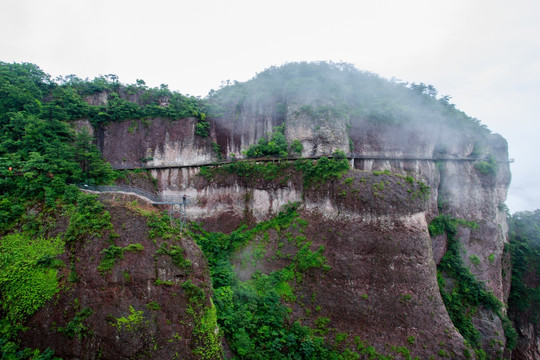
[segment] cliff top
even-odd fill
[[[489,134],[489,130],[477,119],[468,116],[450,103],[450,95],[439,96],[437,90],[431,85],[401,82],[395,79],[387,80],[373,73],[356,69],[353,65],[344,63],[312,62],[299,62],[266,69],[247,82],[229,82],[217,91],[211,91],[207,99],[223,113],[237,112],[242,108],[249,108],[260,112],[272,106],[278,115],[286,110],[287,106],[296,105],[298,111],[320,116],[328,114],[347,117],[350,122],[361,119],[375,123],[398,124],[414,123],[435,124],[443,124],[484,135]]]

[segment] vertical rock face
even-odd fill
[[[210,138],[200,138],[194,134],[195,118],[169,122],[160,119],[147,125],[132,122],[112,123],[100,131],[100,145],[107,159],[116,167],[145,158],[160,191],[165,194],[186,194],[191,202],[187,212],[189,218],[203,222],[207,229],[230,232],[243,222],[262,221],[276,214],[281,206],[289,202],[302,202],[303,216],[309,220],[313,243],[324,245],[332,270],[320,285],[315,278],[306,288],[313,287],[328,306],[325,314],[336,321],[336,328],[362,336],[381,349],[390,343],[400,345],[409,335],[422,340],[423,348],[435,349],[443,341],[459,357],[464,354],[463,339],[453,326],[438,291],[436,266],[447,251],[447,238],[443,234],[430,239],[427,228],[432,219],[443,214],[476,223],[474,229],[462,226],[457,230],[461,259],[472,274],[504,304],[507,300],[509,288],[509,270],[505,277],[503,248],[508,241],[504,207],[510,176],[506,140],[470,124],[441,120],[436,116],[419,120],[401,119],[393,114],[389,120],[380,121],[374,114],[363,115],[334,109],[331,102],[301,101],[282,98],[271,100],[246,100],[225,108],[223,115],[209,119],[211,126]],[[211,143],[218,143],[223,158],[242,158],[242,152],[279,126],[288,141],[298,140],[303,144],[302,156],[325,156],[339,150],[349,155],[355,170],[352,179],[364,174],[398,174],[404,179],[409,176],[429,186],[430,194],[417,209],[401,194],[396,181],[385,180],[394,186],[384,199],[373,194],[379,182],[368,183],[374,188],[356,188],[364,196],[358,201],[347,192],[344,199],[335,197],[344,190],[334,185],[307,192],[300,180],[293,177],[281,184],[255,184],[232,178],[227,181],[204,183],[197,175],[199,168],[180,168],[166,165],[192,165],[218,160]],[[481,335],[481,345],[491,359],[499,356],[505,340],[501,319],[491,311],[480,307],[472,316],[471,322]],[[323,236],[327,229],[341,229]],[[417,354],[430,354],[418,347]]]
[[[337,150],[349,152],[349,139],[347,129],[347,119],[343,116],[338,116],[329,110],[316,113],[311,105],[301,106],[296,104],[284,105],[269,104],[271,105],[253,107],[245,106],[238,109],[233,113],[229,113],[225,116],[212,119],[215,126],[216,141],[227,154],[233,153],[240,157],[243,150],[256,143],[259,138],[264,137],[277,126],[284,125],[284,131],[286,138],[299,140],[303,146],[302,156],[318,156],[331,154]]]
[[[137,120],[117,122],[101,127],[98,131],[98,146],[107,160],[116,168],[130,168],[142,166],[186,165],[209,162],[217,159],[209,140],[195,135],[195,126],[198,121],[194,118],[189,118],[172,121],[173,120],[158,118],[150,120]]]
[[[301,202],[300,215],[308,224],[304,234],[316,249],[323,245],[330,270],[324,273],[310,273],[297,287],[296,297],[310,300],[292,302],[292,321],[299,320],[314,327],[316,318],[328,318],[333,331],[347,334],[351,341],[356,337],[370,344],[383,353],[392,353],[391,347],[406,346],[414,356],[427,357],[442,351],[462,359],[466,350],[461,336],[455,329],[445,310],[436,282],[436,267],[427,230],[426,211],[430,199],[416,196],[403,182],[403,178],[394,174],[375,175],[370,172],[351,170],[339,180],[308,188],[296,181],[285,183],[265,181],[250,185],[232,173],[229,177],[205,181],[193,173],[174,181],[182,186],[193,202],[187,207],[187,218],[201,221],[208,230],[230,231],[245,221],[265,221],[276,214],[282,206],[290,202]],[[275,259],[278,250],[287,251],[271,239],[266,246],[266,255],[258,261],[255,270],[269,273],[279,269],[282,261]],[[169,176],[159,175],[166,170],[154,170],[158,179],[168,179],[158,184],[170,189]],[[239,276],[249,279],[252,272],[238,264]],[[239,251],[238,259],[253,250],[249,245]],[[306,318],[305,311],[314,312],[316,316]],[[384,184],[383,188],[376,188],[380,183]]]
[[[516,326],[521,338],[516,349],[512,353],[512,359],[519,360],[527,360],[538,359],[540,356],[540,329],[539,322],[531,322],[531,314],[525,313],[517,314],[513,317],[516,321]]]
[[[510,179],[506,143],[499,135],[490,135],[485,139],[447,127],[431,125],[426,127],[385,124],[376,124],[358,119],[347,124],[345,119],[326,114],[321,117],[290,105],[281,119],[271,110],[265,112],[261,109],[237,113],[231,118],[212,119],[214,141],[221,145],[225,156],[231,153],[239,154],[277,126],[284,125],[284,132],[288,140],[299,139],[304,146],[303,155],[320,156],[339,150],[355,155],[354,165],[356,169],[369,172],[386,170],[406,176],[411,175],[427,184],[431,191],[424,208],[415,216],[414,227],[423,231],[418,244],[428,245],[427,224],[441,212],[464,220],[476,222],[479,226],[475,231],[463,227],[459,233],[463,259],[472,273],[504,303],[508,295],[508,279],[502,276],[503,246],[507,242],[505,217],[502,206]],[[264,220],[289,201],[302,201],[302,191],[290,188],[249,190],[237,183],[232,183],[226,186],[210,185],[200,189],[193,185],[193,178],[198,170],[170,168],[152,170],[159,189],[165,194],[187,194],[194,204],[187,213],[190,218],[200,220],[213,230],[230,231],[245,218],[246,205],[256,220]],[[423,250],[422,260],[413,266],[426,270],[425,278],[412,280],[401,267],[408,250],[396,248],[372,249],[380,260],[372,264],[370,260],[354,256],[353,234],[363,233],[361,242],[377,243],[384,232],[382,223],[362,220],[367,215],[355,213],[350,223],[342,219],[338,209],[330,207],[324,215],[349,226],[349,235],[334,239],[343,245],[335,249],[331,244],[324,242],[336,257],[334,266],[341,269],[338,258],[354,267],[376,266],[374,272],[386,274],[368,287],[376,304],[384,303],[381,293],[396,299],[401,285],[412,292],[414,287],[429,288],[430,299],[437,296],[434,265],[446,251],[446,239],[443,235],[433,239],[432,248]],[[127,129],[129,122],[111,124],[106,128],[102,144],[103,152],[112,163],[120,167],[124,157],[136,162],[133,153],[149,155],[148,166],[174,164],[189,165],[215,159],[207,140],[199,139],[193,132],[193,119],[174,122],[159,120],[146,129],[142,128],[130,134]],[[356,282],[366,281],[362,276],[373,277],[373,275],[343,272],[337,275],[329,293],[335,294],[337,286],[346,292],[340,298],[344,303],[335,302],[335,312],[343,311],[342,306],[356,306],[364,291],[341,282],[342,278],[356,278]],[[504,332],[498,317],[486,310],[478,312],[473,321],[475,326],[482,334],[485,347],[494,340],[504,343]],[[367,320],[372,316],[383,316],[380,308],[374,307],[371,311],[347,323],[344,318],[343,329],[349,326],[365,328],[375,327],[375,320]],[[453,328],[440,301],[432,311],[444,327]],[[409,314],[405,325],[394,324],[397,328],[404,327],[403,335],[413,327],[430,323],[433,319],[411,319]],[[484,171],[478,164],[487,162],[484,155],[476,161],[479,146],[483,147],[482,154],[491,154],[494,170]],[[385,209],[392,221],[405,221],[395,219],[393,212],[398,211],[402,204]],[[405,225],[400,225],[392,232],[400,237],[410,231]],[[382,260],[397,269],[390,273],[378,265]],[[375,211],[379,199],[375,198],[365,211]],[[417,299],[416,305],[430,303],[425,298]],[[358,298],[348,305],[344,305],[350,296]],[[128,140],[119,142],[121,132]],[[413,281],[408,285],[402,283],[405,279]],[[369,336],[372,342],[377,343],[375,336]],[[251,199],[249,205],[245,200],[246,196]],[[394,272],[398,278],[389,277]],[[471,263],[477,257],[480,261]]]
[[[497,135],[493,135],[489,139],[490,152],[498,162],[492,173],[482,173],[474,163],[447,163],[441,168],[442,178],[439,188],[439,198],[444,211],[456,217],[474,221],[479,224],[479,229],[472,232],[461,232],[461,241],[465,248],[464,259],[468,259],[474,255],[479,256],[480,264],[476,265],[468,262],[469,267],[476,277],[485,283],[501,301],[505,301],[508,295],[505,291],[501,272],[503,247],[507,240],[507,228],[503,206],[510,180],[506,142],[503,138]]]
[[[258,107],[243,107],[239,106],[236,110],[227,112],[226,121],[223,121],[223,117],[218,117],[209,120],[214,125],[216,141],[226,154],[234,154],[238,157],[241,157],[241,151],[245,149],[250,145],[256,143],[259,138],[266,136],[267,133],[272,131],[273,127],[281,125],[283,121],[283,116],[280,116],[275,110]]]
[[[209,321],[208,312],[215,311],[210,299],[211,287],[207,264],[198,246],[188,239],[168,235],[166,239],[149,235],[152,228],[147,213],[157,215],[158,211],[150,206],[135,206],[132,198],[113,198],[102,195],[101,200],[107,205],[114,227],[102,237],[95,236],[72,243],[62,259],[68,266],[61,270],[62,290],[54,300],[41,309],[31,318],[21,339],[24,346],[43,349],[48,347],[55,350],[55,355],[65,359],[169,359],[175,356],[185,359],[199,359],[197,351],[206,350],[209,359],[220,359],[219,344],[201,340],[201,321]],[[178,249],[183,263],[175,262],[166,249]],[[115,244],[116,249],[137,245],[137,250],[126,250],[121,254],[111,252],[111,244]],[[105,257],[112,254],[117,257],[106,270],[103,266]],[[201,295],[194,303],[192,288],[200,289]],[[210,337],[216,337],[214,320],[214,328],[210,329]]]
[[[338,150],[348,153],[349,147],[349,138],[347,132],[347,119],[343,116],[336,116],[330,111],[323,112],[315,114],[310,109],[296,105],[292,105],[287,108],[285,134],[288,139],[297,139],[302,143],[303,149],[302,156],[318,156],[330,154]]]

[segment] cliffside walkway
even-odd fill
[[[188,198],[184,195],[183,196],[177,195],[163,195],[155,194],[139,188],[123,185],[102,185],[98,186],[86,185],[78,185],[80,190],[92,193],[107,193],[131,195],[135,196],[148,203],[154,205],[169,205],[169,215],[171,218],[171,223],[173,218],[180,218],[180,226],[182,227],[186,220],[186,207],[190,202]]]
[[[111,166],[116,170],[157,169],[184,168],[193,168],[207,166],[218,166],[235,162],[240,161],[273,162],[278,161],[293,161],[301,159],[319,159],[323,157],[333,158],[331,155],[321,155],[323,156],[299,157],[269,158],[268,157],[251,159],[223,160],[216,162],[206,162],[190,164],[185,164],[171,163],[160,165],[132,164],[116,164]],[[375,160],[398,161],[452,161],[465,162],[484,161],[488,159],[481,157],[456,157],[448,156],[432,157],[410,156],[393,157],[385,156],[369,155],[352,154],[344,156],[349,160]],[[496,162],[513,163],[514,159],[509,158],[508,161],[498,161]]]
[[[86,190],[90,192],[117,193],[132,195],[136,196],[153,205],[183,205],[189,203],[189,199],[186,197],[178,195],[163,195],[155,194],[139,188],[123,185],[101,185],[97,186],[87,185],[77,185],[82,190]]]

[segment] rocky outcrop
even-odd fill
[[[61,272],[62,286],[55,299],[36,313],[27,324],[28,328],[21,336],[22,344],[29,347],[54,349],[55,355],[65,359],[131,359],[135,358],[162,359],[177,357],[184,359],[199,359],[198,350],[205,349],[211,358],[219,358],[221,350],[217,341],[213,344],[201,338],[200,321],[214,311],[210,298],[211,288],[207,264],[198,246],[188,239],[174,235],[149,236],[151,229],[164,224],[149,225],[149,215],[159,216],[159,210],[144,204],[137,205],[134,197],[105,196],[100,197],[110,214],[114,228],[107,232],[101,237],[94,236],[68,244],[68,251],[61,256],[66,266]],[[181,266],[166,252],[174,248],[179,251],[184,261]],[[116,256],[113,266],[103,267],[106,255]],[[136,244],[141,247],[123,251],[121,255],[110,247],[127,248]],[[217,338],[215,319],[211,335]],[[200,296],[195,299],[193,289],[199,289]]]
[[[194,164],[207,163],[217,160],[217,156],[212,147],[212,142],[207,138],[202,138],[195,135],[196,118],[189,118],[172,121],[173,120],[158,118],[149,120],[137,120],[116,122],[100,127],[97,132],[97,138],[98,146],[107,160],[116,168],[130,168],[146,166],[189,165]]]
[[[158,189],[165,194],[186,194],[191,200],[188,217],[202,221],[209,230],[231,231],[249,215],[252,221],[260,221],[276,213],[280,207],[290,201],[302,201],[305,218],[318,219],[322,228],[341,228],[340,232],[318,242],[325,245],[332,256],[333,281],[318,289],[318,293],[339,294],[339,301],[327,301],[333,305],[329,315],[347,313],[335,325],[342,329],[352,329],[381,347],[390,339],[398,344],[410,333],[423,338],[432,350],[440,340],[448,338],[454,353],[462,353],[461,338],[449,321],[437,291],[435,265],[446,252],[446,237],[442,235],[430,240],[427,233],[427,223],[442,213],[479,224],[477,229],[460,228],[458,237],[462,247],[462,258],[469,269],[501,302],[507,302],[509,275],[503,276],[503,248],[508,239],[503,205],[510,179],[506,141],[502,137],[441,122],[377,122],[359,117],[347,117],[331,111],[314,113],[309,106],[261,103],[240,106],[220,117],[209,119],[211,126],[211,140],[194,135],[195,118],[171,122],[159,119],[146,125],[139,122],[110,123],[100,134],[100,146],[107,159],[117,168],[146,156],[146,165],[154,167],[152,174],[157,180]],[[218,143],[224,157],[242,157],[241,152],[281,124],[289,142],[296,139],[302,141],[304,156],[322,156],[340,150],[350,155],[355,169],[366,172],[383,171],[414,177],[430,187],[430,195],[422,207],[412,212],[408,203],[389,203],[377,197],[365,198],[360,207],[342,207],[343,200],[335,202],[333,190],[322,188],[307,196],[299,182],[291,180],[279,186],[260,188],[236,182],[198,186],[195,180],[198,168],[155,168],[166,164],[189,165],[218,160],[211,144]],[[473,323],[482,335],[482,347],[494,358],[502,349],[491,344],[504,344],[502,324],[496,315],[486,309],[474,314]],[[428,335],[422,332],[434,322],[440,335]],[[404,304],[395,299],[410,294],[413,302]],[[396,306],[403,310],[404,317],[390,316]],[[368,292],[369,302],[358,299]],[[386,326],[384,335],[374,330]],[[400,198],[390,193],[389,199]]]
[[[356,336],[382,352],[392,354],[391,347],[402,346],[408,347],[414,356],[427,357],[442,351],[464,359],[463,339],[453,326],[445,310],[436,282],[436,267],[427,230],[426,212],[429,198],[416,195],[411,189],[417,189],[395,174],[375,174],[366,171],[352,170],[339,180],[307,188],[297,181],[259,181],[254,185],[246,184],[243,179],[233,174],[207,181],[193,173],[186,172],[169,183],[171,178],[164,173],[169,170],[153,170],[159,185],[171,193],[176,185],[192,199],[186,213],[189,219],[200,221],[207,230],[231,231],[242,223],[263,221],[275,216],[282,206],[292,202],[301,202],[300,215],[308,224],[304,234],[315,248],[323,245],[330,270],[325,273],[310,273],[302,283],[298,285],[296,295],[298,299],[313,299],[306,304],[299,300],[289,304],[293,310],[291,322],[297,319],[314,327],[317,316],[330,318],[329,326],[336,332],[348,334],[351,343]],[[272,240],[266,246],[266,255],[257,265],[256,270],[268,273],[279,269],[282,263],[274,259],[280,244]],[[244,258],[252,249],[248,245],[237,253],[237,258]],[[250,278],[249,271],[238,265],[239,277]],[[313,317],[305,317],[306,309],[318,315]],[[298,179],[301,175],[297,174],[291,179]]]
[[[520,340],[516,348],[512,353],[512,359],[519,360],[527,360],[540,358],[540,325],[538,321],[535,323],[531,321],[532,315],[533,314],[525,313],[515,314],[513,317],[516,323],[517,330],[520,336]]]

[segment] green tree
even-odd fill
[[[81,181],[85,182],[98,183],[102,182],[106,183],[112,180],[114,176],[114,173],[109,163],[104,162],[103,157],[93,142],[93,138],[85,128],[75,136],[74,147],[74,159],[79,165],[82,173],[81,176]]]
[[[54,85],[51,81],[49,76],[35,65],[27,63],[23,63],[19,64],[15,63],[11,64],[0,62],[0,125],[3,126],[10,113],[19,112],[24,112],[37,115],[40,111],[42,98]]]
[[[534,322],[540,317],[540,281],[535,280],[540,278],[540,210],[531,211],[517,212],[508,218],[509,227],[510,249],[512,260],[512,269],[511,290],[509,298],[509,307],[511,312],[516,313],[528,313]]]
[[[288,147],[287,142],[285,138],[284,131],[284,126],[279,126],[271,133],[267,134],[267,136],[259,139],[256,145],[253,145],[248,148],[245,153],[248,158],[254,158],[267,156],[284,157],[288,156]]]

